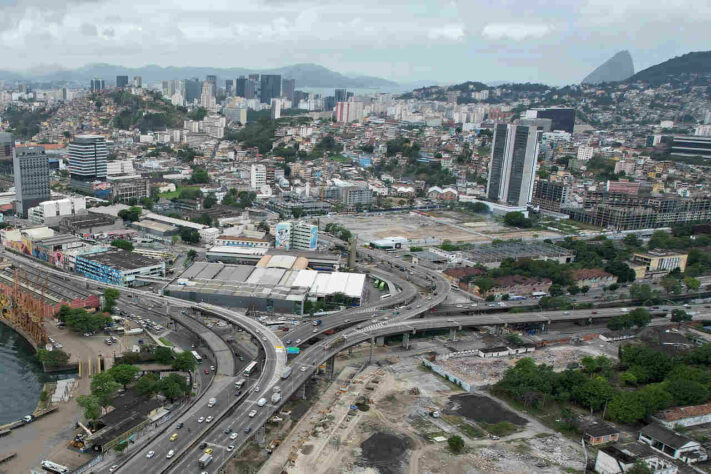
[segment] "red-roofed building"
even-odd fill
[[[507,294],[511,296],[515,295],[522,296],[529,295],[535,292],[543,292],[547,293],[552,283],[551,279],[545,278],[535,278],[518,275],[510,275],[493,279],[495,284],[486,294],[492,294],[496,296],[501,296]],[[479,292],[477,287],[477,294]]]
[[[583,269],[573,270],[571,273],[571,277],[577,287],[581,287],[586,286],[592,289],[605,287],[617,282],[617,277],[599,268],[595,268],[593,269]]]
[[[655,417],[660,423],[668,428],[673,429],[678,425],[685,427],[711,423],[711,402],[706,404],[691,406],[675,407],[664,410],[656,414]]]

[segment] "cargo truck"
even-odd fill
[[[281,399],[281,394],[279,393],[274,393],[271,398],[272,403],[278,403]]]
[[[281,375],[282,379],[287,379],[291,374],[293,369],[291,368],[293,367],[288,367],[286,368],[285,368]]]
[[[204,454],[199,458],[198,462],[200,467],[204,468],[212,462],[213,458],[214,457],[210,454]]]

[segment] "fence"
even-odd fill
[[[425,359],[422,359],[422,364],[429,368],[434,372],[440,375],[456,385],[459,386],[468,392],[471,391],[471,385],[452,374],[448,372],[439,366],[430,362]]]

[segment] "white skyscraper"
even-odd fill
[[[487,190],[487,195],[489,199],[504,203],[513,206],[526,206],[530,201],[532,195],[539,147],[537,130],[532,127],[517,125],[497,124],[495,128],[494,139],[492,147]]]
[[[260,190],[262,186],[266,185],[266,169],[265,165],[261,164],[252,164],[250,177],[251,187],[254,190]]]

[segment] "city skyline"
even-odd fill
[[[348,3],[317,2],[309,0],[294,2],[267,1],[256,4],[214,1],[198,4],[177,0],[169,7],[153,0],[129,7],[125,0],[114,1],[108,14],[105,0],[73,0],[60,5],[44,0],[0,0],[0,44],[6,56],[2,69],[21,71],[37,68],[74,68],[101,61],[133,67],[154,63],[164,66],[243,66],[256,69],[269,69],[296,63],[316,63],[348,75],[371,75],[403,83],[427,80],[446,84],[465,80],[539,82],[555,85],[577,82],[620,49],[629,49],[639,70],[685,52],[703,50],[710,39],[703,26],[711,16],[711,8],[693,5],[694,17],[683,14],[692,8],[691,2],[641,7],[630,2],[588,1],[577,6],[511,2],[494,6],[476,2],[426,2],[418,4],[370,2]],[[661,24],[667,29],[674,19],[680,20],[673,44],[658,34]]]

